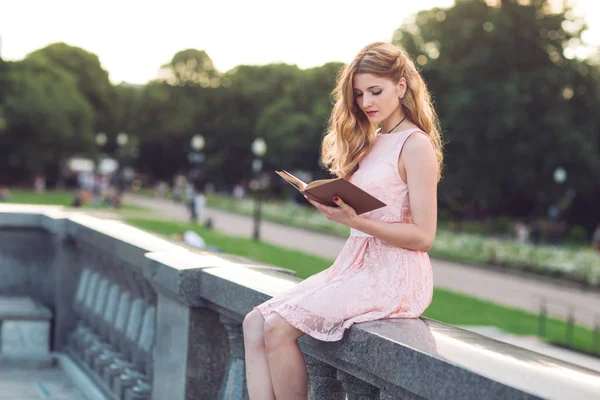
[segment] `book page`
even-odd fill
[[[280,170],[282,171],[275,171],[276,173],[289,183],[296,187],[299,191],[303,192],[307,186],[307,184],[298,178],[296,177],[284,170]]]
[[[306,186],[307,189],[313,188],[339,179],[341,178],[334,178],[332,179],[326,179],[316,180],[312,182],[307,185]]]

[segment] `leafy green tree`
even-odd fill
[[[339,63],[330,63],[323,66],[299,71],[296,78],[285,91],[282,96],[278,97],[260,113],[256,130],[262,134],[270,145],[269,158],[275,167],[290,169],[297,168],[316,173],[320,168],[318,164],[321,140],[326,128],[332,105],[330,94],[335,84],[336,74],[343,65]]]
[[[73,75],[77,87],[90,104],[94,112],[94,124],[93,128],[95,132],[103,131],[112,137],[123,128],[115,126],[115,115],[117,111],[114,106],[116,102],[116,95],[112,85],[109,80],[108,72],[103,68],[97,56],[83,49],[63,43],[55,43],[28,54],[26,58],[31,59],[45,58]]]
[[[396,32],[395,38],[418,62],[435,98],[446,142],[446,171],[440,187],[440,200],[456,212],[465,215],[491,214],[545,215],[548,206],[555,203],[565,190],[553,181],[553,171],[558,167],[566,168],[569,177],[567,186],[583,197],[600,187],[600,139],[598,133],[600,119],[595,111],[600,105],[598,94],[598,74],[587,62],[573,57],[573,47],[578,45],[585,26],[568,8],[553,9],[549,1],[543,0],[520,1],[458,0],[453,7],[446,9],[437,8],[419,13],[413,23],[406,24]]]
[[[76,82],[72,75],[43,58],[29,58],[19,62],[7,63],[6,75],[9,86],[3,100],[3,111],[6,128],[0,132],[0,148],[9,149],[0,160],[0,170],[7,171],[7,176],[12,180],[31,176],[36,173],[45,173],[50,180],[57,177],[60,162],[69,156],[80,153],[88,154],[94,150],[92,125],[94,116],[93,110],[85,98],[78,90]]]
[[[171,62],[162,66],[159,73],[161,79],[173,86],[200,86],[205,88],[210,87],[218,87],[220,84],[219,74],[210,58],[204,50],[188,49],[179,52],[172,58]]]

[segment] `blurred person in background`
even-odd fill
[[[593,245],[600,254],[600,223],[599,223],[596,228],[593,234],[592,239],[592,243]]]
[[[46,186],[46,181],[44,176],[40,174],[37,174],[34,179],[34,187],[36,191],[38,194],[42,194],[45,192]]]
[[[167,182],[161,180],[156,184],[155,189],[155,197],[161,199],[165,199],[169,188]]]
[[[10,199],[11,195],[10,191],[7,186],[1,185],[0,186],[0,202],[6,202]]]

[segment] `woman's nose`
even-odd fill
[[[371,106],[372,105],[371,98],[370,100],[369,96],[363,95],[362,101],[363,105],[363,109],[364,107],[365,109]]]

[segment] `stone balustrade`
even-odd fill
[[[258,304],[294,285],[299,281],[290,271],[236,256],[193,250],[114,220],[103,220],[53,207],[0,205],[0,296],[30,297],[53,311],[52,352],[67,354],[109,399],[247,399],[241,323],[245,314]],[[425,318],[407,320],[385,320],[355,325],[340,342],[324,343],[305,336],[299,342],[307,362],[312,400],[366,399],[600,399],[600,374],[561,361],[493,340],[472,332]]]

